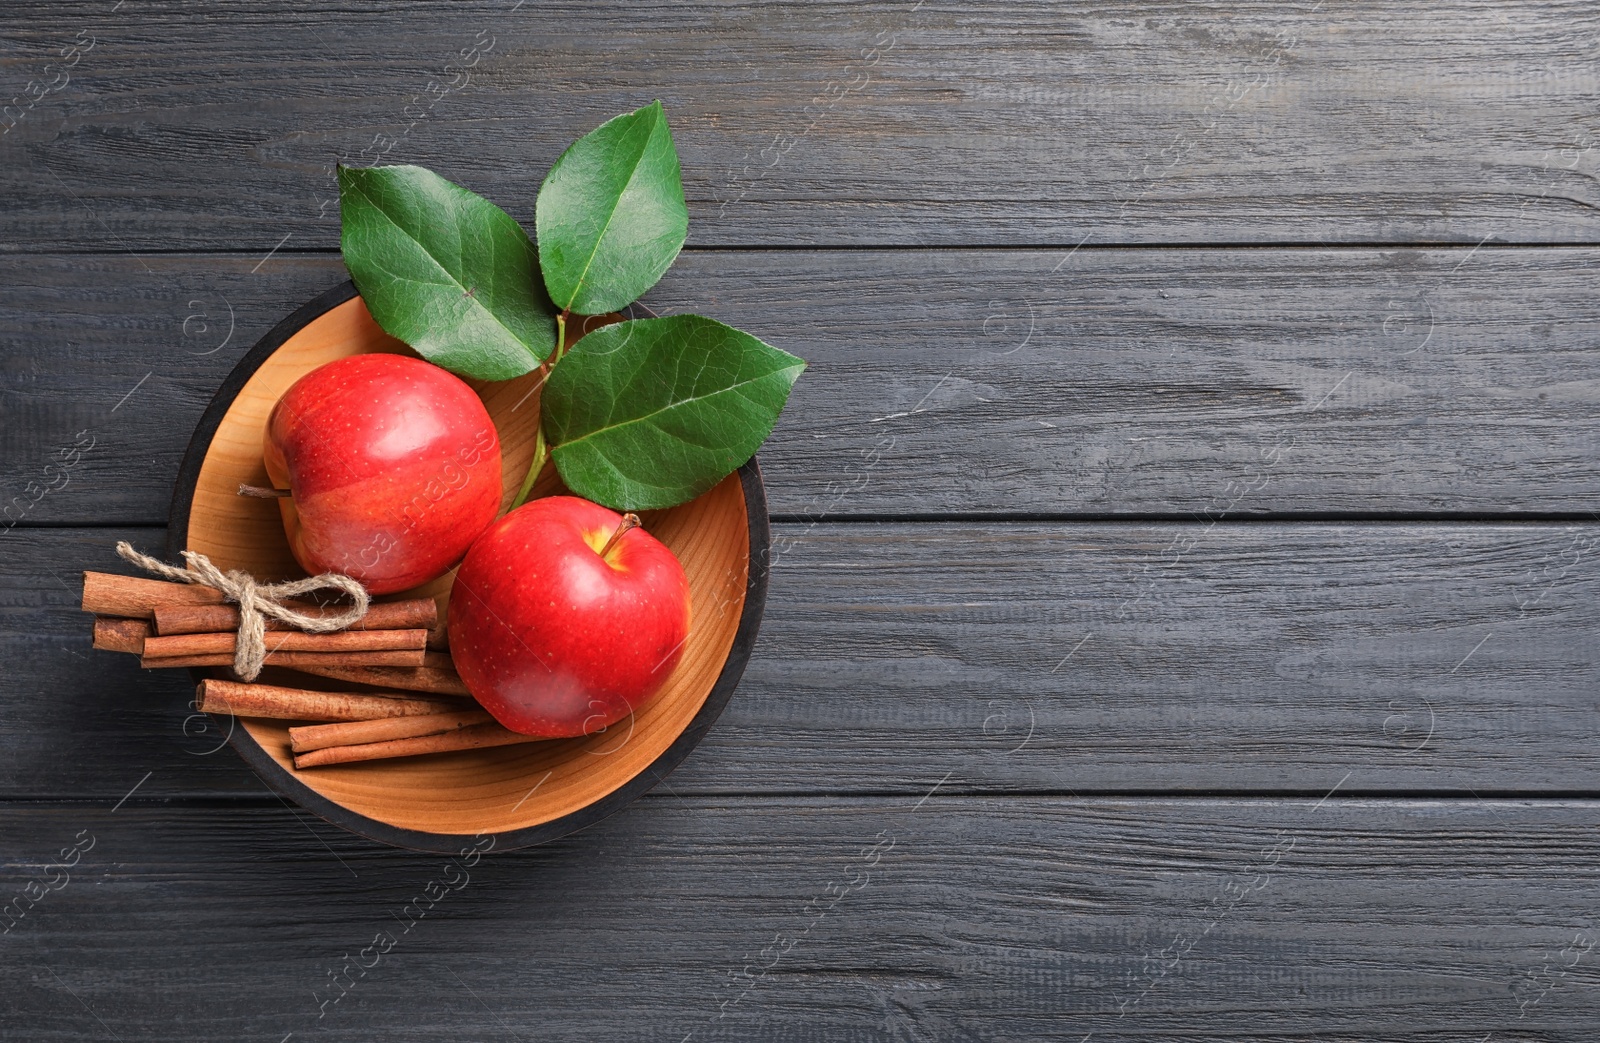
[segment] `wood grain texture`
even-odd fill
[[[939,793],[915,811],[910,800],[710,800],[652,796],[592,829],[530,852],[482,855],[475,865],[378,849],[277,806],[202,808],[62,805],[0,809],[0,897],[15,899],[34,880],[45,895],[11,929],[0,955],[9,983],[0,1004],[6,1039],[262,1039],[509,1040],[1009,1040],[1364,1041],[1502,1040],[1587,1043],[1600,1031],[1595,900],[1600,881],[1600,806],[1588,801],[1213,801],[982,799]],[[78,837],[94,843],[64,875],[47,864]]]
[[[684,255],[649,299],[659,310],[709,313],[808,359],[810,366],[761,456],[773,511],[781,516],[1139,513],[1590,511],[1600,502],[1600,307],[1592,290],[1600,251],[1580,249],[1494,250],[1435,250],[953,251],[703,252]],[[185,256],[134,257],[0,257],[1,492],[24,523],[163,523],[180,454],[207,400],[248,346],[297,306],[345,277],[334,256],[276,258],[254,275],[250,259]],[[45,470],[80,431],[95,443],[60,480]]]
[[[1580,0],[1344,2],[593,4],[468,0],[447,4],[16,0],[0,11],[0,524],[0,614],[0,1036],[9,1039],[759,1040],[1589,1043],[1600,1035],[1596,545],[1600,502],[1594,265],[1600,236],[1597,8]],[[749,671],[718,726],[665,784],[615,817],[543,849],[486,856],[460,891],[451,858],[382,849],[275,800],[193,705],[188,679],[92,650],[75,583],[81,568],[117,569],[116,538],[159,552],[173,475],[204,404],[249,345],[295,307],[341,280],[332,164],[421,162],[491,197],[528,226],[540,176],[578,133],[658,96],[671,116],[690,197],[690,247],[648,303],[729,321],[811,361],[762,460],[778,525],[768,614]],[[396,943],[336,1004],[334,978],[388,930]],[[1440,514],[1541,514],[1526,524],[1460,524]],[[92,41],[28,113],[10,108]],[[1344,525],[1304,519],[1344,512],[1391,520]]]
[[[1600,667],[1593,606],[1600,591],[1600,526],[1499,525],[899,524],[778,525],[770,600],[757,649],[727,712],[669,784],[680,793],[910,793],[940,778],[986,791],[1123,792],[1304,792],[1321,772],[1359,792],[1600,792],[1600,756],[1592,740]],[[0,745],[18,752],[0,765],[0,795],[115,797],[119,775],[159,769],[149,793],[174,796],[252,792],[256,784],[230,751],[199,757],[218,743],[212,731],[185,737],[188,682],[141,674],[123,656],[88,651],[88,623],[75,609],[76,592],[54,579],[108,556],[113,539],[158,540],[154,532],[104,530],[15,531],[0,566],[10,605],[0,645],[9,668],[0,684]]]
[[[692,245],[1074,243],[1087,235],[1104,242],[1595,241],[1599,128],[1581,100],[1600,89],[1590,56],[1597,11],[1583,0],[1397,5],[1375,0],[1336,4],[1104,3],[824,3],[675,5],[459,3],[444,5],[297,4],[292,15],[268,0],[214,2],[200,19],[179,0],[128,5],[30,0],[5,7],[3,81],[24,96],[29,82],[56,84],[1,141],[4,248],[239,249],[261,256],[289,235],[289,247],[331,247],[338,234],[332,163],[416,162],[492,197],[530,227],[536,185],[564,146],[608,117],[662,97],[683,159]],[[70,71],[47,67],[81,32],[95,44]]]

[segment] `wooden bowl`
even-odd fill
[[[660,694],[631,717],[594,736],[295,771],[289,751],[285,721],[215,718],[233,745],[274,789],[332,822],[375,840],[418,850],[455,852],[480,834],[495,834],[497,850],[542,843],[588,825],[632,802],[680,763],[722,712],[743,671],[758,629],[765,598],[770,537],[760,470],[754,460],[689,504],[643,514],[647,530],[667,544],[683,564],[691,586],[691,633],[682,659]],[[334,359],[363,352],[413,352],[377,327],[352,284],[346,283],[307,303],[264,337],[229,375],[202,417],[183,460],[170,512],[169,558],[185,548],[207,554],[219,567],[244,569],[264,582],[304,575],[289,551],[275,501],[237,496],[238,484],[269,485],[261,457],[264,426],[271,406],[303,373]],[[505,509],[530,466],[538,406],[535,374],[512,381],[474,384],[498,427],[504,459]],[[427,593],[447,601],[449,577],[393,598]],[[536,487],[536,496],[563,490],[552,466]]]

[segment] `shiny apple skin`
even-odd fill
[[[455,577],[448,609],[449,642],[456,669],[475,698],[505,727],[526,734],[560,738],[593,734],[618,721],[656,695],[682,656],[690,625],[690,594],[686,573],[670,549],[640,527],[624,533],[603,559],[598,552],[623,521],[617,512],[574,496],[553,496],[532,501],[500,519],[472,546]]]
[[[484,405],[468,385],[448,371],[415,357],[373,352],[328,362],[297,380],[276,403],[268,419],[264,449],[265,465],[275,486],[292,490],[292,498],[278,500],[294,558],[310,573],[340,572],[358,579],[375,595],[405,590],[443,575],[464,556],[472,541],[488,527],[498,511],[503,492],[498,435]]]

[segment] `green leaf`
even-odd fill
[[[553,370],[543,393],[541,420],[560,474],[572,492],[619,510],[653,509],[681,504],[705,492],[751,457],[771,431],[805,362],[748,334],[703,316],[679,315],[662,318],[627,321],[598,329],[585,335]]]
[[[654,285],[675,259],[685,241],[688,220],[678,158],[660,101],[612,119],[572,144],[555,162],[539,191],[536,207],[536,237],[546,286],[556,306],[582,314],[598,314],[623,308]]]
[[[549,355],[555,344],[554,312],[543,291],[537,270],[536,253],[526,233],[508,214],[483,198],[417,165],[356,168],[338,167],[342,224],[341,245],[345,263],[371,314],[385,331],[413,347],[425,358],[455,373],[487,380],[505,380],[531,371]]]

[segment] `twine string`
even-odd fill
[[[167,579],[205,586],[218,590],[227,600],[237,603],[240,617],[233,668],[237,675],[248,682],[260,674],[266,656],[265,623],[268,616],[305,632],[324,633],[345,629],[362,619],[371,601],[365,588],[355,579],[335,573],[264,585],[242,570],[221,571],[202,553],[182,551],[187,568],[173,566],[137,551],[124,540],[116,545],[117,554],[132,564]],[[333,590],[349,595],[355,604],[340,614],[310,615],[287,606],[283,601],[320,590]]]

